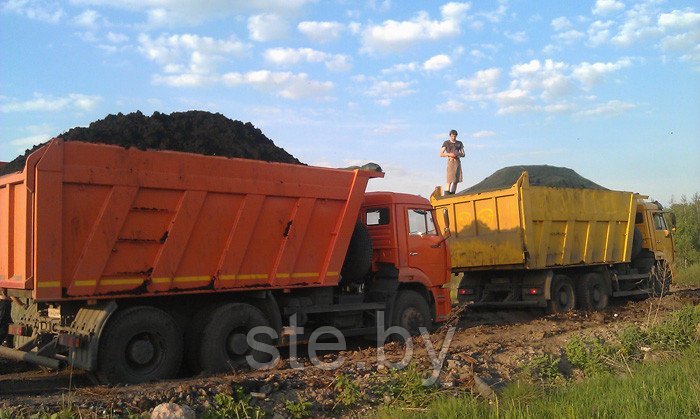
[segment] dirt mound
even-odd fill
[[[460,194],[470,194],[479,193],[508,188],[515,184],[524,171],[528,172],[530,185],[539,186],[607,190],[607,188],[601,186],[581,176],[570,168],[545,165],[520,165],[516,166],[511,166],[500,169],[479,183],[457,193]]]
[[[75,127],[58,136],[67,141],[80,141],[118,145],[126,148],[133,147],[143,149],[170,150],[217,156],[234,157],[284,163],[302,164],[298,159],[277,146],[252,124],[230,119],[220,114],[200,111],[176,112],[168,115],[156,112],[149,118],[138,111],[126,115],[119,113],[91,123],[88,127]],[[0,170],[0,175],[22,170],[27,156],[44,144],[34,147],[12,161]]]

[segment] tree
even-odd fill
[[[675,214],[676,218],[676,229],[674,235],[674,240],[676,252],[676,260],[685,266],[691,264],[700,262],[700,194],[695,193],[689,201],[685,195],[681,197],[680,203],[671,203],[669,210]]]

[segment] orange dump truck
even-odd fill
[[[270,327],[270,345],[284,345],[286,337],[303,327],[309,332],[320,326],[333,326],[348,334],[369,335],[380,327],[398,325],[411,330],[445,320],[450,310],[449,292],[443,286],[449,279],[449,253],[434,220],[432,207],[426,199],[410,195],[379,192],[364,194],[369,179],[384,176],[381,172],[313,167],[165,151],[148,151],[56,139],[28,156],[23,171],[0,177],[0,298],[12,301],[13,316],[8,328],[13,348],[0,346],[0,356],[28,361],[55,368],[65,365],[96,372],[103,381],[138,382],[174,376],[184,363],[193,370],[224,370],[260,352],[247,341],[248,332],[256,326]],[[383,325],[376,322],[380,312],[385,312]]]

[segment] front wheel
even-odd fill
[[[97,377],[104,383],[140,383],[174,377],[180,368],[183,352],[183,339],[175,320],[167,313],[154,307],[138,306],[116,313],[107,325],[100,342]]]
[[[407,330],[410,335],[419,335],[421,326],[429,330],[432,325],[432,319],[428,303],[424,297],[416,291],[410,290],[402,290],[398,295],[394,304],[392,325],[398,326]]]
[[[573,282],[567,275],[555,275],[552,281],[550,289],[550,299],[548,303],[548,308],[551,313],[562,313],[570,311],[575,308],[575,294]]]

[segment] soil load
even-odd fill
[[[149,117],[138,111],[126,115],[119,113],[91,123],[88,127],[75,127],[57,136],[67,141],[79,141],[117,145],[126,148],[135,147],[139,149],[169,150],[208,155],[231,157],[296,164],[303,164],[299,160],[276,145],[252,124],[230,119],[221,114],[202,111],[175,112],[170,114],[155,112]],[[22,170],[27,156],[45,144],[39,144],[16,158],[0,169],[0,175],[6,174]]]
[[[498,170],[477,184],[457,193],[460,194],[474,194],[509,188],[515,184],[524,171],[528,172],[530,185],[535,186],[606,190],[608,189],[595,183],[583,177],[570,168],[545,165],[519,165],[502,168]]]

